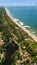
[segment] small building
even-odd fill
[[[36,65],[36,62],[33,62],[31,59],[30,61],[30,65]]]
[[[36,65],[36,63],[30,63],[30,65]]]
[[[4,43],[4,42],[0,37],[0,45],[1,47]]]

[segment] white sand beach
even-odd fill
[[[24,29],[22,30],[24,31],[30,36],[34,39],[33,40],[37,42],[37,36],[32,33],[19,23],[18,24],[17,19],[15,19],[12,17],[6,7],[5,9],[7,14],[15,24],[17,24],[20,28]]]

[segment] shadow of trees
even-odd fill
[[[13,42],[15,41],[13,41],[9,43],[6,48],[7,49],[6,52],[5,56],[6,58],[2,64],[3,65],[11,65],[11,64],[13,61],[13,59],[11,59],[11,55],[13,55],[16,51],[17,49],[18,51],[18,45]]]

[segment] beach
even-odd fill
[[[5,8],[7,14],[16,25],[17,25],[24,31],[32,38],[33,38],[33,40],[37,42],[37,36],[32,33],[28,30],[21,24],[17,22],[18,20],[12,17],[9,12],[7,8]]]

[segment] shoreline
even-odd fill
[[[36,42],[37,42],[37,36],[32,33],[23,26],[18,22],[17,23],[18,20],[13,18],[7,9],[6,7],[5,9],[7,14],[16,25],[17,25],[24,31]]]

